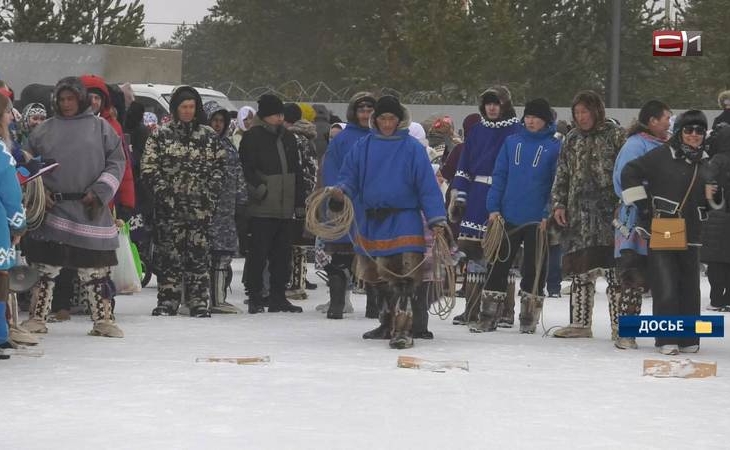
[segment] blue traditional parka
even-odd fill
[[[425,216],[429,227],[446,221],[446,213],[442,194],[438,186],[425,147],[408,133],[410,118],[406,109],[405,114],[393,136],[384,136],[371,124],[372,133],[359,140],[347,156],[340,172],[338,185],[349,198],[359,198],[364,212],[364,220],[358,221],[357,252],[374,256],[388,256],[409,252],[426,253],[422,212]]]
[[[648,249],[647,240],[638,235],[634,229],[637,221],[637,208],[633,205],[626,205],[622,199],[617,219],[620,227],[615,230],[615,237],[614,256],[617,258],[621,256],[621,250],[632,250],[641,255],[648,255]],[[629,162],[642,156],[666,142],[648,133],[641,132],[631,136],[626,141],[619,152],[614,166],[613,177],[614,192],[621,199],[623,189],[621,182],[621,174],[624,168]]]
[[[336,136],[329,144],[322,162],[322,184],[325,186],[336,186],[339,179],[339,174],[346,158],[353,149],[358,141],[370,133],[370,129],[362,127],[356,123],[348,123],[345,129]],[[350,236],[347,235],[337,240],[325,242],[337,244],[347,244],[351,243]],[[358,207],[359,199],[352,199],[354,205],[357,212],[362,212],[362,209]],[[358,216],[358,222],[364,220],[364,216]],[[350,235],[355,236],[355,231],[352,229]]]
[[[16,172],[15,159],[2,141],[0,141],[0,215],[6,222],[8,226],[0,226],[0,270],[6,271],[16,265],[16,251],[12,243],[12,235],[22,233],[26,225],[26,216],[22,201],[22,193]]]

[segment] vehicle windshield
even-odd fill
[[[222,107],[230,111],[237,111],[237,109],[231,102],[228,98],[223,96],[209,95],[201,94],[202,102],[204,104],[210,101],[215,101]],[[162,96],[167,102],[169,105],[171,97],[171,94],[163,94]]]

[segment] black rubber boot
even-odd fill
[[[268,313],[281,312],[289,312],[300,313],[304,310],[301,307],[293,305],[286,297],[284,292],[280,292],[276,293],[271,293],[269,302]]]
[[[265,312],[263,299],[260,293],[258,294],[250,294],[248,301],[248,314],[254,314],[261,313]]]
[[[363,339],[391,339],[392,321],[392,316],[390,304],[392,300],[392,295],[386,283],[379,283],[372,286],[373,287],[379,307],[379,317],[380,325],[376,328],[363,334]]]
[[[379,318],[380,310],[378,304],[377,291],[374,285],[370,283],[365,283],[366,299],[366,311],[365,318]]]
[[[428,310],[429,306],[429,296],[433,291],[433,282],[424,282],[418,289],[418,294],[412,305],[413,313],[413,324],[412,326],[413,338],[418,339],[433,339],[434,337],[433,333],[428,330],[428,326],[429,314]]]
[[[346,292],[348,281],[348,274],[340,268],[330,267],[327,271],[328,275],[330,296],[330,305],[327,312],[327,319],[342,319],[345,303]]]

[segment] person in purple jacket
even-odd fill
[[[485,230],[487,221],[486,198],[492,183],[492,174],[497,156],[506,138],[520,130],[520,123],[513,108],[509,91],[503,85],[487,89],[482,95],[479,110],[481,117],[480,122],[471,128],[467,137],[464,149],[460,157],[455,177],[451,185],[451,200],[449,206],[449,221],[453,223],[461,223],[458,241],[460,249],[467,255],[467,280],[465,284],[466,311],[453,319],[453,324],[462,325],[478,320],[479,304],[486,279],[486,268],[483,259],[480,241]]]

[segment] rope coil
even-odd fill
[[[329,206],[332,195],[331,188],[320,188],[311,193],[306,202],[305,228],[312,234],[326,240],[337,240],[347,235],[354,246],[358,244],[350,231],[353,227],[355,236],[360,235],[352,201],[345,195],[343,199],[343,209],[338,212],[331,211]],[[435,231],[432,255],[432,271],[437,301],[431,305],[431,313],[445,319],[449,316],[456,303],[455,286],[455,272],[450,244],[453,239],[449,238],[450,230],[440,227],[443,231]],[[397,274],[380,264],[379,269],[396,278],[411,278],[426,262],[425,258],[406,274]],[[365,250],[360,247],[368,259],[376,264],[376,259]],[[446,273],[446,289],[441,285],[442,273]]]
[[[28,231],[36,229],[42,224],[45,216],[46,202],[45,189],[42,177],[38,177],[26,183],[23,187],[24,192],[23,201],[26,211],[26,225]]]

